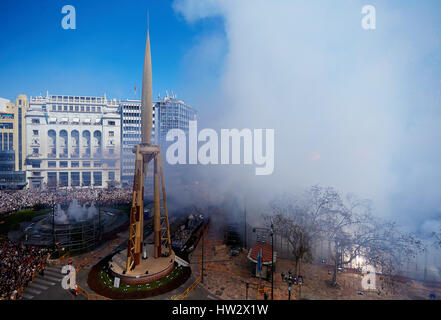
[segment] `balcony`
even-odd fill
[[[59,156],[61,158],[68,158],[68,154],[66,153],[60,153]]]
[[[47,156],[49,158],[56,158],[56,153],[48,153]]]
[[[37,158],[41,156],[41,154],[37,153],[30,153],[32,154],[28,154],[27,157],[32,158]]]

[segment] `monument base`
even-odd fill
[[[145,248],[147,255],[147,259],[141,259],[139,264],[132,270],[125,272],[126,261],[127,257],[127,249],[121,251],[115,254],[109,262],[109,268],[112,275],[119,278],[122,283],[129,284],[144,284],[158,280],[166,276],[173,271],[175,264],[175,255],[172,250],[170,256],[166,257],[154,258],[154,244],[147,244]],[[168,248],[162,247],[162,252],[168,252]]]

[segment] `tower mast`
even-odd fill
[[[140,144],[133,150],[136,156],[132,204],[130,216],[129,233],[126,268],[126,273],[132,270],[140,263],[140,259],[143,249],[144,182],[148,175],[148,164],[152,159],[154,162],[153,170],[154,188],[154,216],[153,220],[154,234],[154,259],[159,258],[164,255],[168,257],[172,253],[168,218],[168,214],[164,183],[162,159],[160,147],[151,143],[153,116],[152,73],[149,31],[147,27],[147,34],[144,61],[141,106],[141,120],[142,140]],[[163,215],[161,217],[161,185],[162,187]],[[163,247],[169,250],[163,253]]]

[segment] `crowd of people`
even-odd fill
[[[13,300],[19,298],[19,293],[32,280],[33,276],[43,268],[49,253],[48,249],[31,246],[15,243],[9,240],[0,240],[0,300]]]
[[[31,208],[38,204],[46,205],[59,204],[68,204],[75,198],[80,204],[93,202],[103,205],[113,205],[130,203],[132,196],[132,188],[126,187],[127,188],[107,189],[100,190],[91,188],[79,189],[72,189],[68,190],[64,189],[51,190],[47,189],[43,190],[37,189],[32,189],[9,191],[0,191],[0,214],[4,214],[27,208]]]

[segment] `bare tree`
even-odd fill
[[[349,265],[358,257],[363,257],[366,263],[371,265],[389,275],[395,274],[398,269],[401,258],[414,256],[419,249],[420,242],[414,236],[402,233],[395,223],[378,219],[372,215],[371,200],[361,199],[351,194],[343,198],[333,187],[314,186],[306,192],[306,196],[299,199],[286,195],[274,199],[269,205],[271,214],[266,218],[273,223],[275,231],[288,241],[291,246],[295,262],[295,275],[297,276],[301,261],[312,261],[312,249],[314,241],[325,240],[328,244],[328,256],[333,268],[331,285],[338,286],[337,278],[339,269]]]
[[[312,245],[312,239],[310,231],[305,223],[305,213],[299,208],[294,207],[292,211],[287,214],[275,214],[272,218],[272,222],[274,226],[274,231],[281,235],[290,245],[292,249],[291,253],[293,254],[295,262],[294,277],[298,277],[301,261],[308,262],[312,260],[312,253],[311,249]]]
[[[377,217],[372,224],[374,229],[372,240],[366,248],[363,253],[366,263],[375,267],[377,273],[383,276],[387,289],[394,291],[395,285],[395,279],[403,265],[403,261],[408,261],[415,258],[418,253],[426,250],[421,241],[413,234],[403,232],[395,222],[384,220]]]

